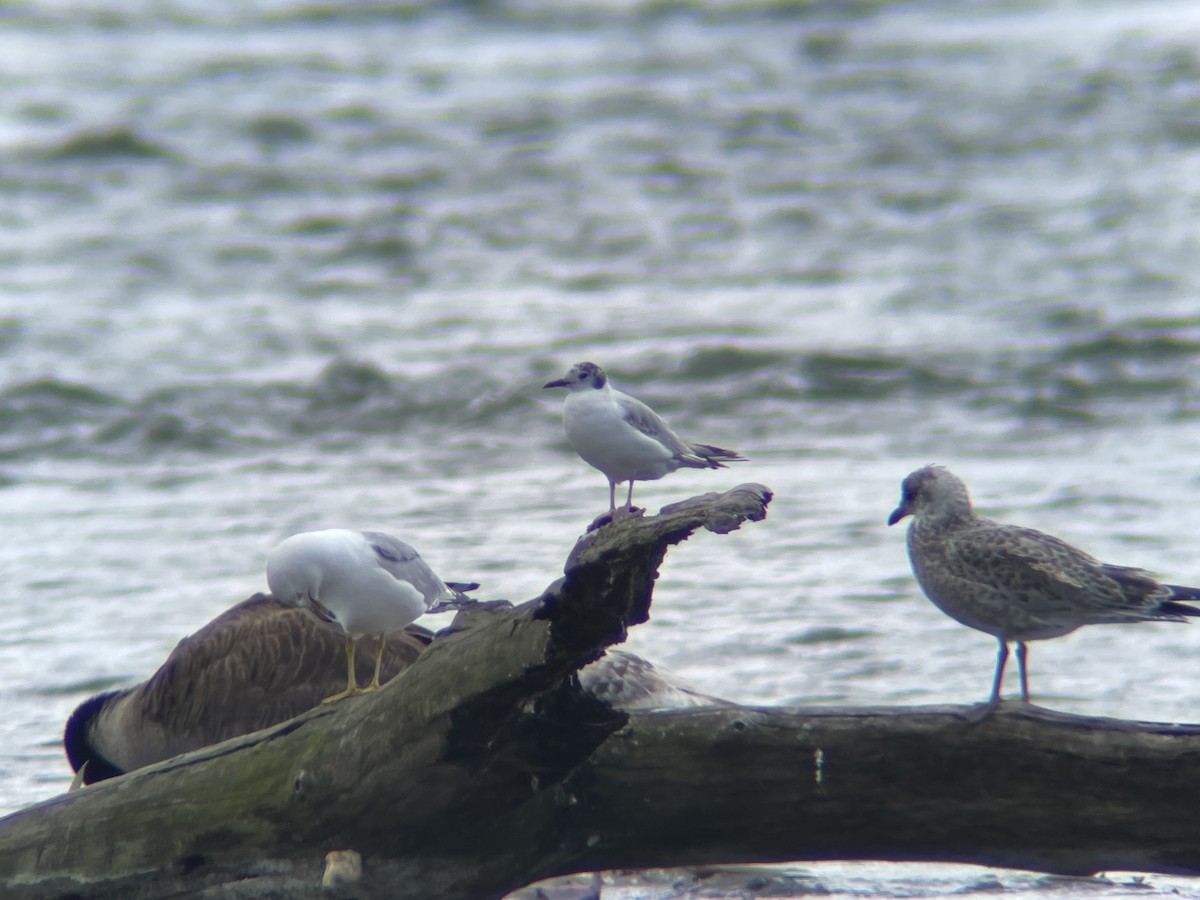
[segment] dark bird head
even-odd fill
[[[607,382],[607,377],[603,369],[594,363],[585,361],[576,364],[561,378],[544,384],[544,389],[559,387],[566,387],[572,391],[590,388],[595,389],[602,389]]]
[[[947,468],[937,465],[928,465],[909,474],[902,483],[902,493],[900,505],[889,515],[887,522],[890,527],[910,515],[931,514],[935,516],[956,516],[971,513],[971,505],[965,484]]]
[[[126,692],[120,691],[111,691],[96,695],[83,702],[71,715],[66,724],[63,741],[66,754],[73,771],[77,772],[86,764],[83,780],[83,784],[91,784],[123,774],[123,770],[102,756],[99,751],[91,742],[92,726],[105,707]]]

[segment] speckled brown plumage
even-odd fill
[[[83,781],[90,783],[283,721],[315,706],[346,683],[345,638],[318,623],[302,609],[285,605],[269,595],[257,594],[230,609],[193,634],[180,641],[163,664],[149,679],[129,689],[102,694],[85,701],[69,719],[63,741],[73,769],[91,760]],[[433,637],[427,629],[414,625],[387,638],[380,678],[385,683],[413,662]],[[375,640],[362,639],[363,652],[356,660],[358,678],[363,681],[372,677]]]
[[[1185,621],[1185,617],[1200,615],[1200,610],[1180,602],[1200,599],[1199,590],[1161,583],[1141,569],[1108,565],[1055,537],[1029,528],[998,523],[975,514],[965,484],[945,467],[931,465],[911,473],[903,482],[901,505],[889,516],[889,525],[913,515],[907,540],[911,565],[922,590],[938,608],[961,623],[996,637],[1000,647],[990,703],[999,703],[1001,682],[1010,642],[1017,642],[1023,699],[1028,700],[1027,641],[1063,636],[1083,625],[1153,621]]]

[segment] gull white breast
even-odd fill
[[[590,361],[575,364],[562,378],[546,383],[545,388],[565,387],[568,391],[563,407],[563,422],[568,441],[582,459],[605,475],[610,484],[610,512],[616,512],[615,493],[617,483],[630,482],[625,508],[631,509],[635,481],[656,480],[680,468],[722,468],[726,462],[746,460],[738,452],[710,445],[686,441],[673,432],[656,412],[641,401],[612,387],[603,369]]]
[[[268,558],[267,579],[272,593],[282,602],[304,608],[322,622],[341,631],[346,637],[348,680],[347,689],[326,699],[330,701],[379,688],[383,636],[405,627],[440,602],[453,603],[463,599],[462,592],[478,585],[450,587],[440,579],[411,546],[385,533],[332,529],[295,534],[274,547]],[[373,680],[364,688],[358,688],[354,668],[355,638],[366,635],[380,635]]]

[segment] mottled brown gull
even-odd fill
[[[583,460],[606,475],[610,486],[610,512],[616,512],[615,491],[617,483],[629,481],[629,488],[625,508],[631,510],[634,481],[658,479],[680,468],[723,468],[725,462],[746,460],[737,452],[710,445],[685,441],[669,428],[659,415],[641,401],[612,387],[603,369],[592,362],[582,362],[573,366],[564,377],[547,383],[544,388],[566,387],[568,391],[563,407],[563,420],[568,441]]]
[[[1027,642],[1066,635],[1082,625],[1155,621],[1183,622],[1189,616],[1200,616],[1200,610],[1179,601],[1200,601],[1200,589],[1160,583],[1142,569],[1105,564],[1056,537],[1028,528],[998,523],[975,514],[965,484],[945,467],[930,465],[911,473],[903,480],[901,504],[887,518],[890,526],[911,515],[907,541],[912,569],[924,593],[941,610],[959,622],[998,638],[999,650],[989,705],[998,705],[1010,641],[1017,644],[1022,699],[1028,703]]]

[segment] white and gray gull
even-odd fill
[[[267,578],[272,594],[283,603],[304,608],[321,622],[345,634],[348,676],[346,689],[325,699],[329,702],[379,688],[384,635],[400,630],[440,604],[451,606],[466,599],[463,592],[479,585],[447,585],[431,569],[411,546],[385,533],[333,529],[296,534],[279,543],[268,556]],[[355,638],[370,635],[380,637],[372,680],[364,689],[358,686],[355,673]]]
[[[591,362],[575,364],[562,378],[546,383],[545,388],[565,387],[568,391],[563,407],[563,421],[569,443],[584,461],[604,474],[610,484],[610,512],[616,512],[615,493],[617,483],[629,481],[629,488],[625,508],[631,510],[634,481],[656,480],[680,468],[722,468],[726,462],[746,460],[738,452],[714,446],[686,441],[673,432],[656,412],[641,401],[614,388],[601,367]]]
[[[912,569],[924,593],[943,612],[963,624],[998,638],[999,650],[989,705],[998,705],[1010,641],[1017,644],[1022,699],[1028,703],[1027,642],[1065,635],[1084,625],[1154,621],[1184,622],[1188,616],[1200,616],[1200,609],[1185,604],[1200,600],[1200,589],[1160,583],[1143,569],[1106,564],[1053,536],[1028,528],[998,523],[975,514],[965,484],[945,467],[933,465],[912,472],[903,480],[901,504],[887,518],[890,526],[911,515],[907,544]]]

